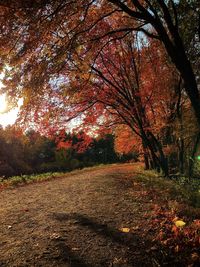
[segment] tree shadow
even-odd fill
[[[111,239],[113,242],[118,243],[121,245],[124,245],[129,247],[134,245],[137,246],[139,242],[141,244],[140,239],[136,234],[132,233],[124,233],[117,229],[112,228],[105,224],[100,223],[95,220],[94,219],[81,214],[75,213],[68,214],[60,213],[54,213],[53,218],[59,220],[59,221],[70,220],[74,220],[75,224],[79,224],[81,226],[86,227],[97,233],[99,235],[103,236],[103,237]]]
[[[77,225],[74,237],[81,247],[80,250],[75,253],[71,252],[66,242],[59,242],[59,248],[64,259],[68,260],[72,267],[93,267],[97,266],[116,267],[144,266],[153,267],[157,266],[180,267],[186,266],[179,257],[179,260],[169,249],[165,249],[161,244],[156,244],[152,239],[151,235],[144,237],[142,234],[142,229],[137,233],[131,232],[125,233],[118,229],[111,227],[105,223],[98,222],[96,218],[89,217],[83,214],[75,213],[53,213],[53,219],[62,223],[66,228],[70,225]],[[85,263],[88,259],[88,254],[84,252],[84,247],[88,241],[87,239],[87,235],[82,235],[84,231],[89,231],[88,237],[91,232],[92,240],[89,240],[90,245],[96,246],[96,250],[99,250],[98,259],[90,252],[91,260],[93,261],[92,265]],[[106,240],[105,245],[106,249],[110,252],[111,256],[109,259],[104,255],[105,247],[103,251],[101,246],[98,246],[98,242],[95,242],[95,236],[101,236],[103,240]],[[112,264],[112,260],[120,257],[127,259],[126,263]],[[98,260],[101,257],[102,263],[100,266]],[[67,227],[66,222],[71,223]],[[67,242],[71,242],[69,238]],[[113,244],[110,246],[107,244]]]
[[[81,226],[77,231],[85,231],[80,228],[86,228],[94,233],[98,236],[102,236],[104,240],[108,241],[113,244],[118,244],[118,250],[116,251],[113,249],[108,247],[113,258],[120,258],[119,254],[120,250],[126,251],[125,254],[127,259],[133,257],[134,254],[138,255],[134,259],[135,262],[134,265],[130,265],[131,261],[129,263],[120,265],[112,265],[112,263],[105,265],[97,265],[100,266],[143,266],[148,266],[142,263],[137,262],[137,257],[145,259],[145,251],[140,247],[144,246],[144,242],[141,242],[141,237],[134,233],[124,233],[117,229],[112,228],[106,224],[97,222],[95,219],[89,217],[82,214],[74,213],[69,214],[63,213],[54,213],[53,218],[63,223],[64,222],[69,221],[75,225]],[[71,261],[72,265],[69,266],[76,267],[82,266],[85,267],[90,265],[85,264],[83,260],[78,258],[79,257],[71,252],[65,242],[58,242],[61,253],[63,260]],[[101,257],[105,257],[101,251],[101,247],[99,247],[99,256],[101,253]],[[80,237],[79,241],[85,243],[88,241],[83,239],[82,241]],[[94,241],[94,246],[97,245]],[[96,266],[95,263],[91,266]],[[81,256],[83,255],[80,250]],[[78,234],[76,238],[79,238]],[[75,263],[73,266],[73,261]],[[81,245],[84,247],[84,244]]]
[[[58,250],[59,248],[59,259],[57,259],[63,263],[67,264],[71,267],[94,267],[86,262],[81,258],[74,252],[72,250],[69,246],[62,241],[63,242],[57,242],[56,247]]]

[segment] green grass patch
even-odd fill
[[[109,165],[100,164],[99,166],[86,167],[82,169],[77,169],[72,171],[64,172],[50,172],[38,174],[25,175],[15,176],[7,178],[0,177],[0,185],[2,188],[7,187],[22,185],[31,183],[36,182],[45,181],[65,176],[69,176],[83,173],[87,171],[94,170],[99,170],[97,169],[108,167]],[[111,164],[112,166],[115,164]]]
[[[4,186],[6,187],[19,185],[26,184],[30,183],[35,182],[43,181],[55,178],[60,177],[64,175],[64,173],[58,172],[50,173],[49,171],[48,173],[36,174],[28,175],[14,176],[6,179],[4,178],[0,178],[0,185]]]
[[[194,207],[196,207],[200,208],[200,180],[198,179],[189,179],[186,177],[178,177],[174,179],[165,178],[158,173],[154,171],[150,170],[143,170],[142,166],[138,166],[137,168],[137,172],[136,179],[141,182],[144,183],[145,187],[155,190],[160,193],[161,197],[168,199],[173,199],[183,203],[186,203]]]

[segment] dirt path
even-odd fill
[[[139,222],[145,221],[146,210],[149,204],[146,200],[138,202],[134,195],[133,181],[135,168],[134,165],[116,165],[87,171],[57,179],[35,184],[31,184],[13,189],[6,189],[0,193],[0,266],[39,266],[43,267],[50,266],[92,267],[101,266],[109,267],[148,266],[157,266],[152,257],[151,251],[152,243],[150,236],[145,237],[140,234],[141,230],[137,228]],[[119,229],[126,227],[133,229],[128,233],[124,233]]]

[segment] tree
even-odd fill
[[[114,140],[115,136],[111,134],[105,134],[102,136],[100,136],[95,139],[91,148],[88,152],[92,154],[91,155],[94,161],[101,163],[107,164],[108,163],[113,163],[118,161],[118,158],[115,151],[114,144]]]
[[[161,61],[159,55],[154,58],[157,67],[156,71],[149,67],[153,64],[149,55],[150,48],[137,48],[137,38],[134,36],[128,36],[122,40],[115,40],[99,53],[99,57],[96,60],[96,65],[92,67],[92,72],[86,76],[87,84],[84,83],[85,75],[79,78],[75,84],[70,84],[70,94],[75,87],[72,99],[72,105],[74,100],[79,111],[86,106],[85,102],[92,106],[84,112],[86,124],[91,123],[96,123],[99,119],[103,124],[110,123],[113,125],[118,124],[123,124],[128,125],[133,132],[141,138],[146,157],[146,166],[149,165],[148,160],[148,150],[150,150],[152,166],[159,168],[160,167],[167,176],[168,171],[167,161],[163,152],[162,146],[157,135],[158,129],[155,130],[155,114],[157,114],[157,123],[161,125],[161,116],[158,122],[159,114],[163,114],[163,110],[168,113],[169,107],[164,109],[164,103],[175,97],[169,89],[166,94],[160,92],[164,85],[167,89],[168,82],[171,78],[169,74],[172,66],[167,66],[165,60]],[[157,47],[155,52],[161,52]],[[158,76],[163,75],[162,81]],[[83,100],[78,103],[77,99]],[[150,77],[144,79],[145,75]]]
[[[115,129],[115,136],[114,145],[116,153],[118,153],[119,156],[121,160],[125,159],[129,157],[130,157],[130,161],[131,160],[137,161],[142,159],[142,155],[143,156],[145,161],[144,153],[142,145],[141,140],[137,135],[133,134],[133,131],[128,127],[124,125],[118,125]],[[147,163],[145,165],[147,169],[149,167]]]
[[[1,148],[0,159],[0,175],[4,176],[8,176],[17,175],[24,173],[28,173],[32,172],[32,169],[30,165],[27,161],[27,159],[25,155],[25,148],[26,138],[23,134],[21,130],[14,127],[8,126],[5,130],[1,128],[0,135]]]
[[[43,136],[38,132],[32,129],[29,129],[26,133],[25,137],[26,135],[27,140],[25,144],[25,156],[27,160],[27,162],[31,165],[33,170],[37,170],[42,163],[44,163],[51,162],[55,160],[55,152],[56,146],[54,142],[50,139],[45,136]]]
[[[167,1],[162,0],[156,1],[143,0],[143,1],[134,0],[125,2],[120,0],[96,1],[84,1],[80,0],[75,2],[67,0],[63,1],[47,1],[38,1],[33,4],[25,1],[18,1],[17,6],[15,1],[10,1],[1,6],[2,12],[1,23],[3,27],[3,37],[1,42],[5,49],[2,53],[2,59],[5,60],[5,56],[9,51],[9,64],[15,66],[15,69],[9,74],[14,78],[7,84],[12,92],[11,86],[21,83],[20,90],[23,86],[23,95],[25,98],[24,110],[28,101],[34,107],[38,100],[38,94],[40,98],[47,97],[56,98],[56,96],[47,94],[48,81],[60,73],[64,73],[68,76],[68,72],[72,67],[74,61],[82,45],[85,52],[94,59],[100,49],[114,38],[121,38],[134,30],[139,31],[153,38],[159,39],[164,45],[168,54],[183,78],[186,91],[194,109],[198,122],[200,123],[200,103],[196,80],[188,55],[187,47],[185,47],[184,38],[181,34],[183,20],[181,15],[184,5],[187,1]],[[197,23],[198,1],[192,1],[193,13],[195,18],[194,23]],[[46,93],[42,95],[38,91],[43,84]],[[51,111],[55,108],[51,102]],[[193,36],[197,34],[196,26]],[[30,95],[34,95],[30,102]],[[8,37],[12,34],[12,40]],[[14,93],[19,96],[20,93]]]
[[[179,22],[180,16],[178,13],[178,8],[179,4],[181,5],[183,1],[177,3],[174,1],[169,1],[159,0],[155,2],[153,1],[145,0],[143,1],[133,0],[127,3],[119,0],[115,1],[111,0],[112,3],[117,6],[127,14],[132,17],[138,20],[142,20],[142,23],[146,25],[150,24],[152,27],[150,31],[142,26],[139,30],[152,37],[152,38],[156,38],[163,42],[164,45],[168,54],[183,78],[186,91],[196,115],[199,125],[200,123],[200,97],[194,72],[191,64],[188,57],[186,49],[184,45],[184,41],[181,37],[180,32],[180,26]],[[198,15],[198,6],[197,1],[193,1],[194,6],[196,10],[195,10]],[[155,29],[157,35],[153,34]]]
[[[150,150],[154,165],[161,165],[167,174],[167,165],[161,142],[157,136],[151,121],[155,107],[150,100],[144,106],[144,96],[140,93],[145,91],[137,81],[138,71],[137,66],[132,68],[135,72],[134,78],[130,80],[131,74],[126,74],[120,67],[119,58],[116,52],[110,60],[110,52],[114,45],[131,36],[134,31],[140,32],[138,46],[140,46],[142,34],[154,39],[158,39],[164,45],[168,55],[175,65],[183,80],[185,89],[195,113],[196,119],[200,125],[200,99],[193,67],[192,55],[198,50],[198,46],[194,46],[192,54],[187,43],[197,37],[197,29],[192,35],[188,30],[185,36],[182,31],[184,20],[181,15],[186,1],[160,1],[142,0],[122,1],[118,0],[102,1],[58,1],[46,1],[37,1],[34,5],[20,0],[16,6],[12,0],[3,6],[1,20],[3,37],[1,41],[5,48],[1,53],[2,60],[6,60],[11,69],[5,71],[5,89],[14,99],[21,96],[25,99],[21,115],[28,122],[37,121],[46,128],[55,128],[55,121],[62,124],[73,118],[79,116],[88,124],[95,122],[102,123],[115,119],[113,123],[126,123],[131,129],[142,137],[144,149]],[[130,45],[124,45],[121,58],[125,66],[130,63],[130,49],[134,48]],[[197,21],[197,11],[198,5],[197,1],[192,1],[193,11],[194,25]],[[109,71],[116,69],[113,77]],[[96,85],[96,91],[89,87]],[[143,42],[149,43],[148,37]],[[118,78],[117,68],[120,73]],[[117,61],[117,67],[113,67]],[[91,116],[85,116],[90,112]],[[9,38],[12,33],[13,39]],[[120,103],[121,109],[117,108]],[[173,100],[170,106],[174,105]]]

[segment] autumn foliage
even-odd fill
[[[76,127],[91,135],[98,135],[99,131],[106,131],[109,127],[114,133],[118,126],[124,125],[124,129],[133,133],[133,144],[137,141],[144,158],[146,169],[153,168],[161,172],[166,176],[186,173],[190,176],[194,175],[195,158],[198,153],[200,137],[199,131],[200,119],[200,98],[198,88],[198,80],[199,62],[197,58],[199,33],[198,28],[198,1],[140,1],[136,0],[123,2],[119,0],[87,1],[80,0],[76,1],[34,1],[22,1],[7,1],[0,5],[2,31],[0,61],[5,77],[3,82],[5,86],[0,90],[7,93],[10,103],[14,106],[19,98],[23,98],[18,124],[25,129],[34,125],[36,130],[46,134],[58,132],[65,127],[70,127],[70,123],[75,121]],[[83,151],[91,140],[81,136],[82,144],[77,150]],[[76,144],[64,140],[59,143],[59,147],[68,148]],[[189,135],[185,134],[185,130],[193,129]],[[192,23],[185,23],[186,18]],[[190,120],[193,127],[188,126]],[[190,111],[190,118],[186,117]],[[127,140],[123,137],[125,145]]]

